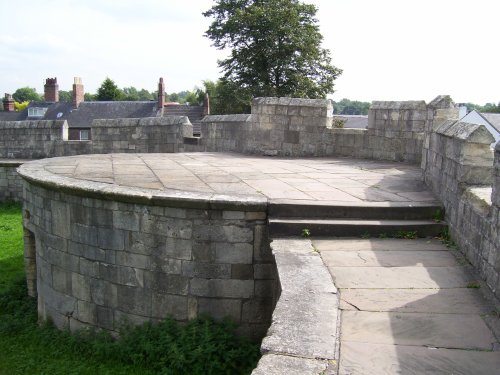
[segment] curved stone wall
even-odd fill
[[[181,322],[205,313],[217,318],[228,316],[240,325],[240,332],[256,338],[262,338],[269,325],[273,306],[274,262],[270,253],[265,224],[267,205],[267,199],[256,197],[252,198],[125,187],[99,182],[79,180],[48,172],[45,167],[49,162],[54,168],[54,158],[25,163],[18,171],[24,180],[24,197],[25,257],[28,283],[32,294],[37,292],[39,316],[43,319],[51,318],[59,328],[67,326],[72,330],[90,326],[116,331],[123,321],[139,323],[149,320],[159,320],[169,315]]]

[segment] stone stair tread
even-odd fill
[[[339,375],[346,375],[354,374],[359,375],[373,375],[376,368],[376,374],[393,374],[418,375],[423,374],[490,375],[500,368],[500,354],[496,352],[477,351],[454,349],[439,349],[415,346],[392,345],[350,342],[342,342]]]
[[[480,316],[467,314],[452,314],[408,313],[386,312],[343,311],[342,316],[341,340],[344,341],[383,344],[428,346],[460,349],[483,350],[492,350],[492,344],[497,341]]]

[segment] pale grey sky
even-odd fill
[[[107,75],[121,87],[133,86],[155,91],[159,76],[164,76],[168,92],[192,89],[206,79],[216,80],[220,75],[216,60],[225,57],[224,53],[215,49],[203,35],[210,22],[200,14],[214,3],[210,0],[24,0],[19,3],[9,0],[0,0],[0,94],[11,93],[20,87],[29,86],[42,93],[44,78],[57,77],[61,90],[70,90],[74,76],[82,77],[87,92],[94,92]],[[331,50],[333,64],[344,70],[336,82],[336,91],[332,98],[337,101],[345,97],[355,101],[422,99],[428,101],[440,94],[450,94],[456,102],[474,102],[480,104],[500,101],[500,61],[498,49],[500,0],[426,0],[412,1],[390,0],[305,0],[317,5],[320,29],[324,37],[323,47]]]

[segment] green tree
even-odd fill
[[[89,102],[98,100],[97,99],[95,94],[88,93],[84,93],[84,101]]]
[[[41,101],[43,100],[41,95],[36,92],[36,89],[28,87],[24,87],[18,89],[14,92],[13,97],[15,101],[21,103],[27,101]]]
[[[72,93],[71,91],[67,91],[59,90],[59,101],[64,102],[72,102]]]
[[[370,102],[353,101],[345,98],[340,101],[333,104],[335,114],[354,115],[367,115],[370,106]]]
[[[321,47],[322,38],[315,16],[318,9],[313,5],[305,4],[298,0],[216,0],[216,4],[202,15],[215,18],[205,34],[218,49],[231,49],[231,56],[218,62],[224,73],[221,81],[226,89],[241,88],[244,93],[239,97],[272,96],[287,96],[311,98],[325,98],[327,94],[333,92],[334,81],[342,71],[331,65],[330,51]]]
[[[493,103],[488,103],[484,106],[481,108],[481,112],[488,113],[500,113],[500,101],[497,105]]]
[[[124,99],[124,94],[117,86],[114,81],[107,77],[98,89],[96,97],[96,101],[116,101]]]
[[[222,79],[215,82],[208,80],[204,81],[205,92],[209,93],[210,101],[210,110],[211,114],[223,114],[246,113],[250,113],[251,105],[252,95],[248,89],[242,88],[236,84],[224,79]]]

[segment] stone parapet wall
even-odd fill
[[[446,121],[440,124],[434,123],[434,131],[430,132],[428,146],[425,147],[422,165],[424,180],[444,205],[451,237],[475,268],[497,298],[500,298],[500,224],[499,215],[500,191],[498,178],[500,167],[500,153],[497,146],[494,155],[490,148],[493,137],[484,126],[451,121]]]
[[[66,121],[60,120],[53,121],[37,120],[31,121],[0,121],[0,158],[19,159],[35,159],[56,156],[56,143],[67,139],[68,131],[68,126]]]
[[[43,160],[22,165],[20,172],[24,178],[24,225],[26,230],[25,259],[29,291],[38,295],[39,316],[43,319],[51,318],[58,327],[68,327],[72,330],[87,327],[96,327],[116,332],[124,321],[135,323],[160,320],[169,315],[179,321],[186,321],[205,313],[215,318],[229,317],[237,323],[242,334],[258,339],[263,337],[269,325],[272,312],[275,271],[274,261],[270,252],[266,226],[267,201],[263,198],[233,200],[227,196],[204,195],[199,193],[154,191],[114,186],[108,184],[87,182],[80,185],[64,178],[52,179],[32,163],[43,163]]]
[[[23,164],[23,161],[9,160],[0,160],[0,202],[11,201],[15,201],[19,202],[22,201],[23,194],[22,193],[22,178],[18,174],[16,170],[19,166]]]
[[[132,119],[94,120],[92,124],[92,153],[96,154],[105,153],[136,153],[183,152],[184,137],[192,137],[192,125],[187,117],[167,116],[169,117],[159,117]]]

